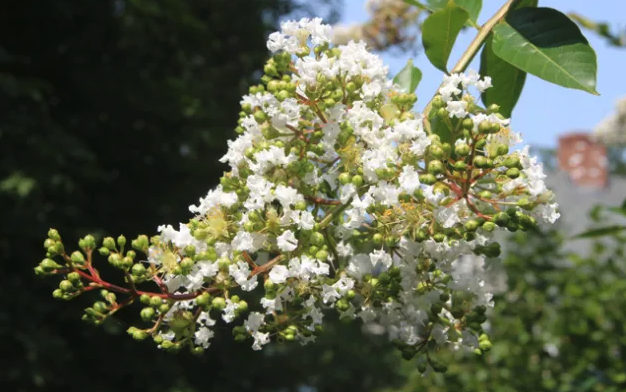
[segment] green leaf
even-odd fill
[[[492,39],[491,35],[487,40],[481,54],[480,74],[483,76],[488,76],[492,78],[493,87],[485,90],[481,96],[483,103],[487,106],[497,103],[500,107],[500,113],[506,117],[511,117],[511,113],[517,102],[521,94],[526,78],[527,73],[496,56],[492,48]]]
[[[576,235],[572,238],[578,239],[579,238],[595,238],[610,235],[616,234],[622,231],[626,230],[626,226],[620,226],[616,225],[614,226],[610,226],[596,229],[592,229]]]
[[[525,7],[537,7],[538,5],[538,0],[515,0],[511,7],[512,11],[513,10]]]
[[[419,84],[422,78],[422,74],[421,70],[413,65],[413,60],[409,59],[407,63],[403,69],[393,78],[393,82],[401,86],[401,88],[410,94],[414,92]]]
[[[454,125],[452,124],[452,120],[447,118],[443,121],[436,113],[433,109],[429,115],[429,120],[431,127],[431,132],[439,137],[442,143],[453,143],[453,135]]]
[[[437,68],[447,73],[447,63],[453,46],[459,33],[470,16],[465,9],[457,6],[450,2],[445,8],[432,14],[423,22],[422,29],[422,41],[426,55],[432,64]]]
[[[453,0],[454,4],[460,7],[465,9],[469,14],[469,19],[473,21],[473,22],[477,22],[480,12],[482,8],[482,0]],[[438,11],[445,8],[448,4],[448,0],[428,0],[428,5],[430,9],[434,12]]]
[[[565,15],[558,11],[550,8],[533,8],[527,7],[511,11],[493,30],[493,51],[499,57],[524,71],[537,76],[545,80],[565,87],[582,90],[597,95],[596,88],[597,64],[596,54],[587,41],[576,24]]]

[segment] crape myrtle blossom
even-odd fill
[[[242,100],[236,139],[228,143],[229,150],[221,160],[230,166],[217,187],[189,208],[194,217],[186,224],[160,226],[156,237],[140,236],[130,244],[135,249],[124,253],[125,239],[106,238],[99,252],[124,273],[131,288],[119,292],[137,296],[144,307],[140,315],[151,327],[128,330],[137,340],[151,336],[161,348],[174,351],[188,345],[198,353],[209,346],[215,323],[232,324],[234,340],[249,343],[255,351],[272,341],[310,343],[322,332],[325,313],[337,311],[341,317],[384,326],[387,335],[407,359],[445,346],[487,350],[489,345],[482,327],[492,298],[482,277],[469,274],[461,266],[468,257],[498,257],[500,249],[493,236],[496,230],[518,231],[553,222],[559,217],[552,193],[546,188],[541,165],[526,150],[508,151],[522,139],[509,129],[510,122],[493,108],[481,109],[472,94],[491,87],[491,80],[474,72],[448,75],[431,105],[436,116],[451,126],[452,132],[445,138],[424,130],[424,117],[410,110],[418,98],[394,85],[382,60],[357,41],[334,47],[329,44],[329,28],[316,18],[284,23],[281,31],[270,35],[267,46],[274,54],[265,67],[261,85],[253,86]],[[107,292],[87,318],[95,319],[119,303]],[[160,294],[143,292],[138,285],[151,280],[162,290]],[[77,293],[64,284],[57,296],[68,297]],[[75,256],[75,264],[92,266],[89,257]],[[49,240],[53,250],[60,238],[53,230]],[[77,279],[101,279],[83,272]],[[83,239],[83,245],[89,249],[92,239]]]
[[[616,101],[615,107],[615,111],[600,121],[594,128],[592,135],[596,140],[610,146],[615,145],[622,146],[626,145],[626,97],[623,97]]]

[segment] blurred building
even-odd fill
[[[604,217],[604,221],[594,223],[590,216],[590,212],[595,206],[600,205],[615,207],[620,206],[626,197],[626,178],[619,176],[610,176],[607,147],[603,144],[597,141],[588,133],[577,132],[563,135],[559,138],[555,160],[555,164],[546,166],[554,169],[546,172],[546,185],[555,192],[561,215],[557,225],[568,235],[575,235],[589,229],[595,225],[606,226],[617,222],[607,222],[608,217]],[[579,251],[589,251],[589,241],[577,240],[568,244],[568,250]],[[611,219],[618,219],[611,214]]]

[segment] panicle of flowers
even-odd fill
[[[160,226],[156,237],[139,236],[127,251],[125,238],[105,238],[100,248],[90,235],[79,241],[80,250],[68,255],[56,230],[51,230],[44,245],[48,256],[36,269],[40,274],[67,274],[54,296],[68,300],[85,291],[101,288],[103,299],[86,311],[85,319],[97,323],[136,299],[142,304],[141,317],[150,327],[132,327],[128,332],[137,339],[151,338],[162,348],[173,352],[187,345],[198,354],[210,345],[215,323],[233,324],[234,340],[249,342],[256,351],[271,341],[310,343],[322,332],[325,314],[336,311],[341,317],[384,326],[390,339],[408,360],[420,353],[436,372],[446,368],[430,355],[445,346],[466,347],[481,352],[491,347],[482,325],[492,301],[481,274],[467,272],[466,257],[498,257],[501,248],[494,238],[495,230],[527,230],[559,218],[551,191],[546,189],[541,165],[525,149],[510,151],[522,138],[509,129],[509,120],[499,115],[497,106],[481,109],[470,91],[490,88],[490,79],[474,73],[448,75],[433,102],[429,119],[411,111],[418,98],[393,84],[381,59],[368,52],[364,42],[330,47],[330,27],[315,18],[283,23],[281,31],[270,35],[267,45],[274,54],[265,66],[265,74],[242,100],[236,138],[221,161],[231,166],[218,185],[189,209],[195,216],[186,224]],[[127,288],[103,281],[91,260],[95,249],[124,274]],[[423,121],[446,123],[448,134],[426,133]],[[140,289],[143,282],[159,289],[153,293]],[[118,303],[113,292],[127,297]]]
[[[332,44],[343,45],[351,41],[364,41],[371,50],[385,50],[396,46],[405,49],[410,49],[414,43],[417,33],[416,29],[418,17],[423,14],[422,10],[401,0],[366,0],[365,7],[369,19],[364,23],[338,24],[332,26]]]
[[[610,114],[597,124],[593,131],[592,136],[595,139],[600,142],[610,146],[616,146],[614,145],[622,146],[626,145],[626,97],[623,97],[616,102],[615,108],[615,112]]]

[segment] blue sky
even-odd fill
[[[513,114],[512,127],[517,132],[521,132],[526,143],[536,146],[556,146],[558,135],[572,131],[589,131],[605,116],[613,110],[615,101],[626,94],[626,48],[613,48],[593,33],[586,31],[582,31],[596,51],[598,59],[598,78],[597,89],[601,96],[595,96],[581,91],[568,89],[546,82],[531,75],[527,79],[525,88]],[[626,24],[626,0],[540,0],[540,5],[559,9],[564,12],[576,12],[596,21],[607,21],[615,28],[623,28]],[[431,65],[423,54],[418,54],[414,63],[423,71],[423,78],[418,90],[418,109],[429,100],[441,81],[442,73]],[[344,9],[342,13],[342,23],[361,22],[367,20],[367,14],[364,8],[365,0],[344,0]],[[459,37],[448,64],[453,65],[475,35],[475,30],[468,30]],[[409,57],[395,54],[382,53],[383,57],[393,75],[403,67]],[[501,6],[503,0],[483,0],[483,10],[478,22],[483,23]],[[470,67],[478,70],[479,64],[475,60]]]

